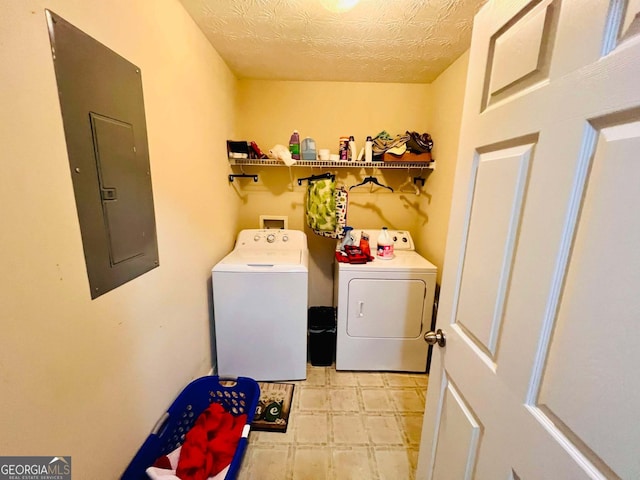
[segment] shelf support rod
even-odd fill
[[[294,190],[294,183],[292,167],[290,166],[288,166],[290,181],[290,189],[292,193]]]

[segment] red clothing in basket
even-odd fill
[[[186,435],[175,474],[182,480],[204,480],[215,475],[231,463],[233,457],[247,419],[246,413],[235,417],[229,413],[219,403],[213,403],[199,415],[194,425]]]

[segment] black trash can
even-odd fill
[[[331,366],[334,359],[336,344],[336,311],[334,307],[310,307],[308,313],[308,326],[309,336],[308,340],[309,360],[313,366]]]

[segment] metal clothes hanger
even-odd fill
[[[394,191],[392,187],[386,185],[379,182],[377,178],[373,176],[368,176],[364,178],[364,180],[360,183],[352,186],[348,189],[351,190],[357,187],[362,186],[368,183],[375,184],[381,187],[388,189],[392,192]]]
[[[415,179],[419,177],[413,177],[413,178],[409,175],[406,181],[398,187],[398,191],[406,193],[413,193],[416,195],[420,195],[420,190],[417,185]]]
[[[300,178],[296,179],[299,186],[301,186],[303,181],[307,180],[310,184],[313,181],[321,179],[328,179],[335,180],[335,175],[328,172],[323,174],[317,175],[312,175],[308,177]]]
[[[229,182],[233,182],[235,178],[252,178],[254,182],[258,182],[258,175],[241,173],[242,174],[229,174],[228,177]]]
[[[252,178],[254,182],[258,182],[258,175],[256,174],[246,174],[241,165],[240,169],[241,173],[239,174],[235,174],[233,173],[228,175],[228,180],[229,182],[233,182],[235,178]]]

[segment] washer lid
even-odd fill
[[[213,269],[213,271],[242,272],[307,272],[307,267],[302,250],[266,250],[236,249],[223,258]]]
[[[394,258],[386,260],[375,257],[375,251],[371,251],[375,258],[374,260],[365,264],[358,264],[338,263],[339,269],[345,271],[409,271],[430,272],[437,273],[437,267],[416,252],[412,251],[395,251]]]

